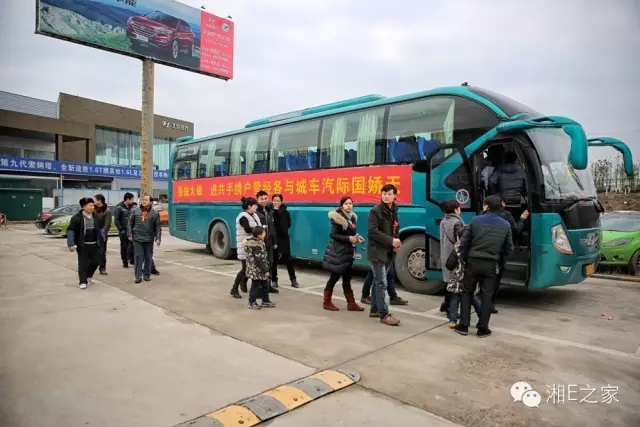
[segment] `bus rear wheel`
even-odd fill
[[[424,273],[426,258],[425,243],[425,239],[424,235],[414,235],[404,240],[400,251],[396,254],[395,265],[396,274],[402,286],[410,292],[422,294],[433,295],[443,290],[445,286],[441,280],[425,280]]]
[[[212,253],[216,258],[223,259],[228,259],[231,254],[231,243],[229,230],[223,222],[216,222],[210,231],[209,244]]]

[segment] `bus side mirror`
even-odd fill
[[[414,172],[423,173],[427,173],[429,170],[429,163],[425,160],[419,160],[413,164],[412,168]]]

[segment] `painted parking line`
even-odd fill
[[[592,345],[561,339],[503,328],[495,327],[493,331],[507,334],[527,339],[535,340],[552,344],[567,346],[596,352],[609,355],[635,359],[640,361],[640,355],[620,351]],[[425,312],[416,312],[398,307],[394,307],[392,311],[404,314],[426,318],[442,321],[443,326],[448,323],[446,319],[441,316],[431,313],[436,309]],[[237,273],[228,273],[207,268],[191,266],[174,261],[164,261],[167,263],[178,266],[195,270],[207,272],[229,277],[235,277]],[[323,296],[323,293],[304,288],[280,287],[278,289],[303,293],[316,296]],[[342,301],[346,301],[346,298],[334,294],[333,298]]]
[[[360,375],[357,371],[339,369],[322,371],[305,378],[271,389],[260,394],[225,407],[198,418],[178,425],[178,427],[186,426],[197,427],[201,426],[218,427],[240,426],[245,427],[254,426],[289,412],[312,401],[356,383],[360,380]]]

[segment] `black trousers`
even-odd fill
[[[287,269],[290,281],[292,282],[296,280],[296,276],[295,271],[293,260],[289,253],[285,253],[279,254],[276,249],[274,252],[274,259],[271,265],[271,271],[270,273],[272,281],[278,283],[278,260],[285,264]]]
[[[342,278],[342,285],[344,293],[352,292],[351,281],[351,266],[349,266],[346,271],[341,274],[335,273],[331,273],[325,288],[325,291],[333,292],[335,286],[340,278]]]
[[[246,289],[247,281],[248,283],[248,278],[246,275],[246,260],[241,260],[241,269],[237,274],[232,287],[232,291],[234,292],[238,292],[238,289],[241,284],[244,284],[243,289]]]
[[[119,237],[120,239],[120,253],[123,264],[125,263],[134,264],[134,257],[133,242],[128,239],[126,233],[120,233]],[[105,264],[106,266],[106,261]]]
[[[496,262],[488,260],[486,261],[480,260],[469,260],[465,267],[464,277],[462,286],[460,326],[469,327],[473,294],[477,284],[480,283],[480,292],[481,308],[478,325],[478,328],[488,328],[490,318],[492,309],[492,297],[494,289],[496,274]]]
[[[501,267],[495,279],[494,290],[492,297],[492,305],[495,306],[496,298],[501,286],[501,280],[503,276],[504,271],[504,267]]]
[[[77,250],[78,262],[78,268],[79,284],[87,284],[88,279],[92,278],[101,261],[101,253],[96,242],[93,244],[84,245],[82,249]]]
[[[100,270],[104,270],[106,269],[107,257],[107,247],[108,237],[105,235],[103,248],[101,246],[100,255],[101,260],[100,263],[99,268]]]

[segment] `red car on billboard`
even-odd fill
[[[131,42],[133,48],[141,46],[148,46],[160,49],[164,53],[176,61],[181,53],[189,57],[196,57],[196,38],[195,34],[188,23],[183,20],[159,11],[154,11],[144,15],[132,17],[127,21],[126,33]]]

